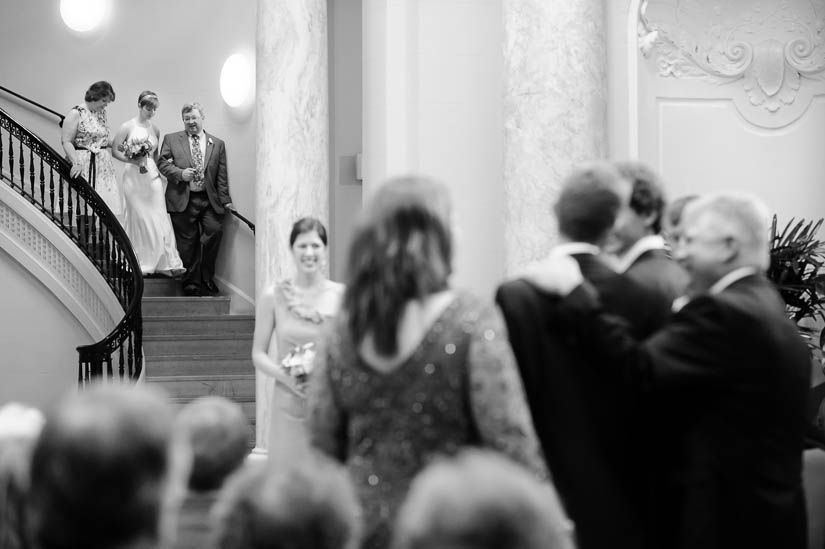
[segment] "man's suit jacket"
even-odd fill
[[[641,543],[641,512],[638,494],[632,494],[638,471],[636,420],[636,396],[620,375],[605,373],[583,363],[583,352],[570,346],[559,330],[549,328],[549,319],[539,291],[523,279],[505,283],[498,289],[496,300],[504,314],[510,339],[524,383],[535,426],[556,486],[576,527],[579,547],[583,549],[640,547]],[[575,255],[586,278],[599,288],[613,313],[621,316],[621,322],[640,337],[647,336],[662,325],[670,314],[670,304],[608,267],[601,259],[589,254]]]
[[[625,274],[643,286],[654,290],[662,294],[664,299],[668,299],[671,303],[677,298],[684,295],[689,281],[689,275],[676,261],[669,257],[665,249],[655,249],[644,251],[626,270]]]
[[[189,137],[185,130],[165,135],[163,140],[158,165],[159,171],[167,178],[166,199],[168,212],[181,212],[186,209],[189,199],[189,183],[180,178],[184,169],[194,167],[191,152]],[[212,207],[218,214],[224,214],[224,205],[232,202],[228,186],[227,162],[224,142],[215,136],[205,132],[206,144],[204,158],[204,187]]]
[[[656,547],[718,549],[735,547],[803,549],[806,545],[805,507],[801,482],[802,453],[808,420],[807,401],[811,357],[794,324],[785,317],[784,303],[769,281],[759,274],[740,279],[717,294],[697,296],[672,317],[667,326],[642,343],[636,340],[599,305],[598,293],[586,282],[562,300],[545,295],[543,303],[551,311],[547,316],[553,329],[562,331],[570,343],[592,354],[591,364],[602,371],[621,370],[636,385],[671,400],[681,412],[670,418],[677,443],[673,455],[657,456],[670,465],[670,475],[659,484],[663,526]]]

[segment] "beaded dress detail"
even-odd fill
[[[349,336],[344,315],[336,319],[325,350],[319,357],[310,383],[308,431],[312,444],[345,464],[356,486],[364,512],[365,540],[363,547],[386,548],[390,540],[390,526],[414,476],[435,457],[454,454],[465,446],[480,446],[498,450],[545,478],[547,474],[503,321],[496,309],[463,292],[438,317],[410,357],[390,372],[380,372],[363,362]]]

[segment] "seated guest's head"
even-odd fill
[[[353,341],[360,344],[368,333],[372,335],[376,351],[387,357],[397,351],[397,328],[403,308],[410,300],[421,299],[437,292],[447,289],[452,266],[452,241],[450,229],[451,204],[446,187],[442,184],[426,178],[404,177],[392,179],[380,185],[366,207],[353,237],[348,256],[348,279],[344,299],[344,309]]]
[[[566,517],[556,494],[550,485],[536,482],[535,477],[502,456],[488,451],[468,450],[451,459],[433,463],[415,478],[397,519],[392,549],[565,549],[574,547],[572,539],[572,525]]]
[[[322,455],[311,453],[283,467],[274,468],[262,463],[246,467],[228,480],[215,509],[217,525],[216,548],[223,549],[348,549],[357,547],[359,530],[359,508],[351,481],[344,470],[339,465]]]
[[[44,419],[40,410],[16,403],[10,403],[0,407],[0,547],[7,549],[16,549],[31,546],[26,537],[27,531],[26,510],[29,488],[29,468],[31,451],[42,427]]]
[[[174,512],[183,492],[183,483],[188,472],[188,447],[172,438],[173,413],[166,398],[144,386],[106,385],[71,394],[61,401],[47,419],[33,453],[31,465],[31,491],[32,529],[36,544],[40,549],[103,549],[160,545],[173,530]]]
[[[697,195],[684,195],[674,200],[668,204],[663,217],[662,231],[670,248],[673,249],[677,242],[681,233],[681,220],[684,209],[691,202],[700,197]]]
[[[726,192],[704,196],[691,202],[685,207],[682,218],[682,233],[673,255],[685,268],[691,277],[690,291],[694,294],[706,291],[721,278],[732,271],[746,266],[762,272],[769,266],[769,211],[763,202],[750,194]]]
[[[622,177],[616,168],[607,162],[597,161],[578,166],[562,183],[562,189],[554,207],[561,236],[569,241],[590,243],[600,247],[604,245],[622,209],[627,207],[631,187],[630,182]]]
[[[211,491],[220,488],[226,478],[242,464],[248,453],[248,422],[239,404],[220,396],[205,396],[197,399],[189,403],[181,409],[176,418],[175,423],[184,439],[188,440],[192,451],[192,466],[188,484],[191,490],[199,492]]]
[[[611,234],[608,251],[620,255],[626,253],[637,241],[646,236],[660,234],[662,226],[662,218],[665,205],[665,200],[662,184],[658,175],[646,165],[635,161],[616,162],[616,167],[623,178],[631,182],[632,188],[629,198],[629,208],[624,209],[618,219]]]

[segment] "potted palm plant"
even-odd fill
[[[817,221],[795,220],[791,219],[781,232],[777,232],[777,218],[774,214],[771,229],[770,265],[767,274],[775,285],[785,301],[787,314],[799,327],[801,335],[812,349],[820,350],[825,342],[825,332],[821,328],[821,321],[825,321],[825,273],[820,272],[825,260],[825,244],[815,237],[823,223],[823,218]]]

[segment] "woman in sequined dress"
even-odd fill
[[[349,254],[349,274],[342,312],[332,326],[310,383],[308,429],[312,445],[345,463],[357,487],[364,513],[365,548],[382,549],[389,543],[392,522],[413,477],[436,456],[454,454],[466,446],[481,446],[498,450],[543,478],[547,476],[523,390],[501,316],[494,307],[464,292],[449,288],[452,246],[449,225],[450,206],[445,186],[426,179],[404,178],[389,181],[378,188],[353,239]]]
[[[270,456],[281,457],[297,455],[306,442],[302,424],[304,393],[299,381],[285,372],[281,362],[292,352],[295,357],[299,348],[309,349],[307,356],[310,360],[323,328],[338,311],[343,293],[343,285],[328,279],[324,275],[327,253],[327,233],[323,224],[315,218],[306,217],[296,221],[292,228],[289,241],[296,268],[296,277],[282,280],[266,290],[258,300],[252,354],[253,362],[257,370],[268,375],[264,398],[270,406],[270,413],[264,416],[264,423],[259,430],[258,446],[268,449]]]
[[[63,122],[61,140],[67,159],[71,162],[70,177],[75,178],[82,175],[91,184],[112,212],[121,222],[124,208],[123,198],[116,178],[110,149],[111,143],[106,112],[106,106],[115,100],[115,93],[111,85],[105,81],[99,81],[91,85],[84,95],[84,103],[75,106],[67,114]],[[95,159],[94,170],[90,170],[92,154]]]

